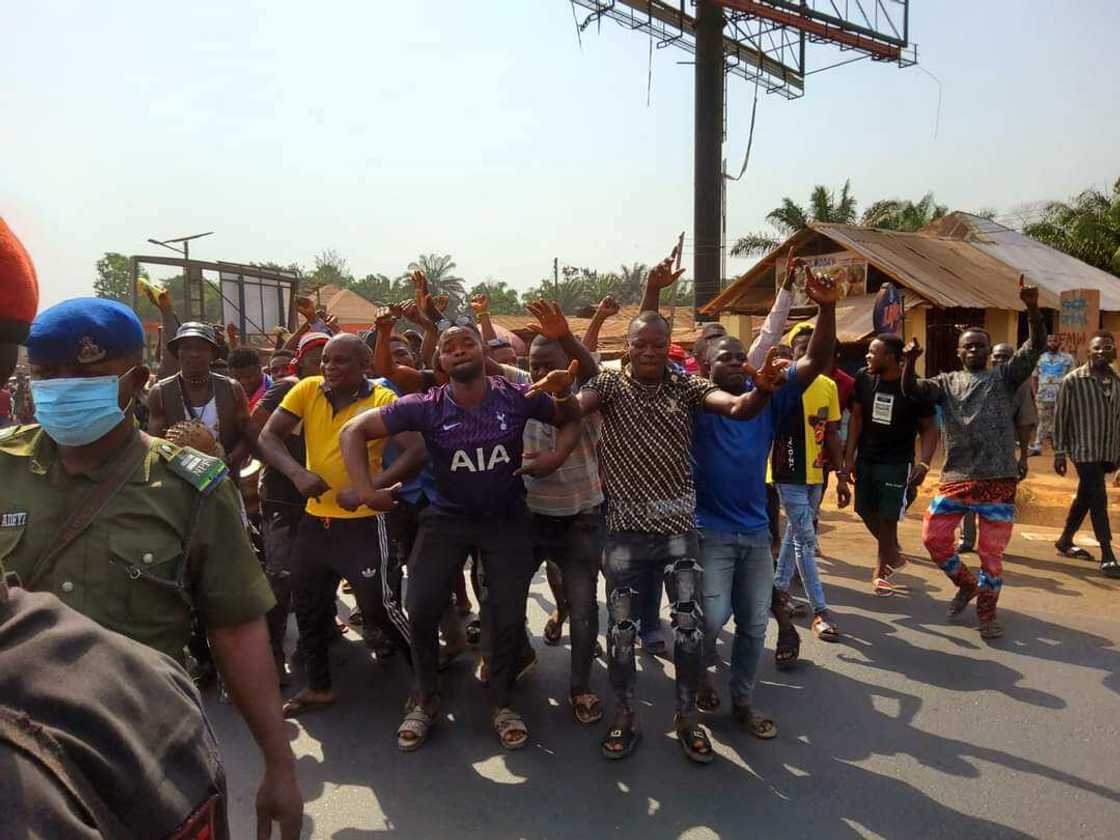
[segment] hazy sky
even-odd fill
[[[451,252],[468,284],[493,276],[523,289],[551,271],[551,258],[602,269],[659,258],[692,222],[692,69],[679,49],[654,50],[652,104],[646,105],[648,38],[606,22],[584,33],[581,53],[566,0],[354,2],[57,2],[11,3],[4,13],[5,47],[0,53],[0,212],[23,238],[38,266],[45,304],[89,291],[102,252],[151,253],[144,240],[214,230],[191,254],[200,258],[310,264],[315,253],[331,247],[347,257],[353,273],[397,273],[421,251]],[[729,192],[729,235],[765,227],[764,215],[786,194],[802,202],[816,182],[837,187],[849,176],[862,206],[879,197],[919,197],[928,189],[951,208],[1008,210],[1025,202],[1065,197],[1089,185],[1108,186],[1120,173],[1119,4],[1113,0],[912,0],[911,29],[922,64],[944,83],[941,119],[934,139],[938,85],[918,69],[862,62],[808,77],[805,97],[791,102],[769,95],[760,100],[751,169]],[[731,79],[726,155],[737,170],[745,147],[753,87]],[[844,58],[833,48],[815,47],[809,61],[821,67]]]

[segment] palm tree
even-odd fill
[[[1116,179],[1110,195],[1091,187],[1067,202],[1053,202],[1047,205],[1039,221],[1026,225],[1023,229],[1024,234],[1105,271],[1120,276],[1120,179]]]
[[[449,296],[448,311],[454,313],[461,312],[465,306],[466,298],[465,280],[451,273],[457,268],[450,254],[440,255],[434,253],[420,255],[418,260],[408,265],[408,271],[422,270],[427,278],[430,293],[434,296],[445,294]]]
[[[916,203],[908,200],[888,199],[877,201],[865,210],[861,219],[861,224],[866,227],[908,232],[918,231],[932,222],[945,216],[949,207],[935,203],[933,192],[928,192]]]
[[[643,294],[645,278],[648,272],[648,266],[643,263],[635,262],[630,265],[622,264],[617,275],[617,284],[609,293],[614,295],[615,299],[622,305],[640,303]]]
[[[778,232],[777,236],[762,232],[756,232],[739,238],[731,248],[730,256],[747,256],[754,253],[763,253],[773,250],[786,238],[809,225],[809,221],[849,224],[855,223],[857,214],[856,201],[850,190],[850,180],[846,180],[838,196],[823,185],[816,185],[810,195],[808,210],[788,197],[783,198],[781,205],[767,214],[766,219]]]

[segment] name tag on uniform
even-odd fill
[[[25,512],[9,512],[0,514],[0,528],[21,527],[27,525],[28,514]]]
[[[875,393],[872,409],[872,422],[885,425],[890,425],[893,411],[894,399],[894,394],[879,393]]]

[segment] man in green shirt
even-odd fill
[[[17,426],[0,432],[0,558],[29,591],[48,591],[97,622],[183,662],[192,609],[200,617],[230,695],[247,722],[264,755],[265,774],[256,800],[261,823],[280,822],[283,839],[299,837],[302,801],[280,712],[280,700],[264,616],[275,601],[248,541],[237,489],[220,461],[139,432],[127,411],[149,377],[142,362],[143,332],[135,313],[118,302],[92,298],[66,301],[38,315],[26,341],[40,426]]]

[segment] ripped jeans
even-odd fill
[[[636,681],[635,642],[640,631],[638,614],[649,570],[656,570],[658,583],[663,576],[671,606],[677,693],[677,713],[693,716],[702,674],[704,626],[702,608],[702,570],[697,532],[691,531],[683,534],[667,535],[638,532],[612,532],[607,535],[604,566],[609,622],[608,637],[608,674],[619,708],[633,709]]]

